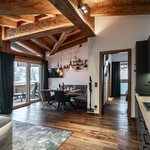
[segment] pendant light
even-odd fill
[[[59,63],[59,52],[58,55],[58,63],[56,71],[58,74],[60,72]]]
[[[61,76],[63,76],[63,72],[62,63],[62,50],[61,52],[61,62],[59,70],[59,76],[63,77]]]
[[[70,51],[70,57],[69,70],[71,71],[73,67],[72,68],[71,56],[71,49]]]

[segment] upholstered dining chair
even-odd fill
[[[43,89],[39,92],[41,92],[41,97],[42,101],[47,101],[47,102],[41,109],[42,111],[45,107],[49,107],[52,106],[56,108],[54,104],[55,100],[54,94],[52,97],[50,91],[46,89]]]
[[[71,103],[70,102],[71,97],[66,95],[65,96],[65,92],[60,90],[61,91],[57,90],[53,92],[56,94],[54,94],[55,96],[55,101],[58,103],[57,110],[60,110],[64,112],[69,110],[69,109],[66,104],[67,102]]]

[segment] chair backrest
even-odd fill
[[[60,91],[62,90],[58,91],[54,91],[55,95],[55,101],[60,102],[66,101],[66,97],[64,91]]]
[[[36,81],[32,89],[31,90],[32,95],[34,95],[36,92],[38,88],[38,83]]]
[[[51,96],[50,91],[46,90],[41,90],[41,95],[42,101],[50,101],[51,100]]]

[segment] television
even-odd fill
[[[62,78],[63,77],[63,69],[61,69],[62,73],[62,74],[61,74],[56,71],[58,69],[56,68],[49,68],[48,71],[48,77],[51,78]]]

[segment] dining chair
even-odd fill
[[[71,97],[66,95],[65,96],[65,92],[61,90],[60,91],[58,90],[53,92],[56,94],[54,94],[55,96],[55,101],[58,103],[57,110],[62,110],[64,112],[69,110],[69,109],[66,104],[67,102],[71,103],[70,102]]]
[[[52,106],[56,108],[54,104],[55,100],[55,98],[53,94],[51,97],[51,94],[49,90],[45,89],[44,89],[40,91],[41,93],[41,97],[42,101],[47,101],[47,105],[46,103],[41,109],[42,111],[45,107],[49,107]]]

